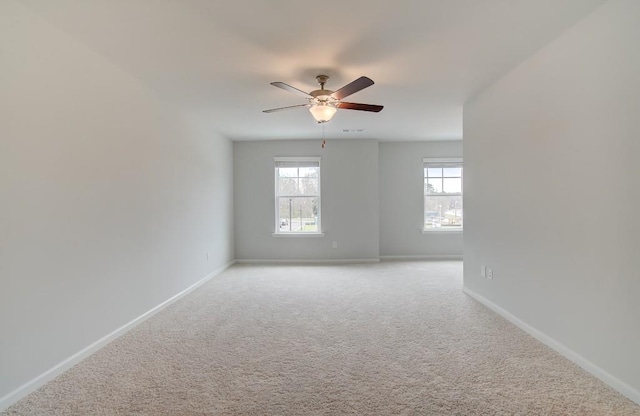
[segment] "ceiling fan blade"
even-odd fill
[[[264,113],[270,113],[280,111],[297,108],[305,107],[309,107],[311,105],[309,104],[300,104],[302,105],[297,105],[285,107],[263,110]]]
[[[383,106],[379,105],[366,104],[356,103],[344,102],[340,102],[337,106],[342,109],[359,110],[363,111],[376,112],[380,112],[383,108]]]
[[[331,96],[336,99],[340,100],[350,95],[370,86],[374,84],[373,80],[367,77],[363,76],[346,85],[340,89],[332,93]]]
[[[295,94],[298,95],[308,98],[310,97],[313,98],[311,95],[303,91],[282,82],[272,82],[271,85],[282,89]]]

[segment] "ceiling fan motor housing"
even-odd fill
[[[329,95],[333,93],[333,91],[332,90],[322,89],[318,89],[320,90],[315,90],[310,92],[309,95],[313,96],[314,98],[319,96],[326,95],[328,96]]]

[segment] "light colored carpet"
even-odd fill
[[[376,415],[640,415],[639,407],[461,292],[461,262],[406,262],[369,265],[317,266],[235,266],[117,340],[7,410],[10,415],[337,415],[347,414]]]

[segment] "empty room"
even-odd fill
[[[640,415],[640,276],[635,260],[640,242],[640,47],[640,2],[636,0],[406,0],[395,1],[221,0],[1,0],[0,5],[0,415]]]

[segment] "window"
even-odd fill
[[[461,230],[463,223],[463,195],[462,191],[463,175],[463,168],[462,159],[438,159],[424,158],[423,162],[424,166],[424,231]]]
[[[275,234],[317,234],[321,233],[320,220],[320,158],[288,158],[280,157],[275,159],[275,206]]]

